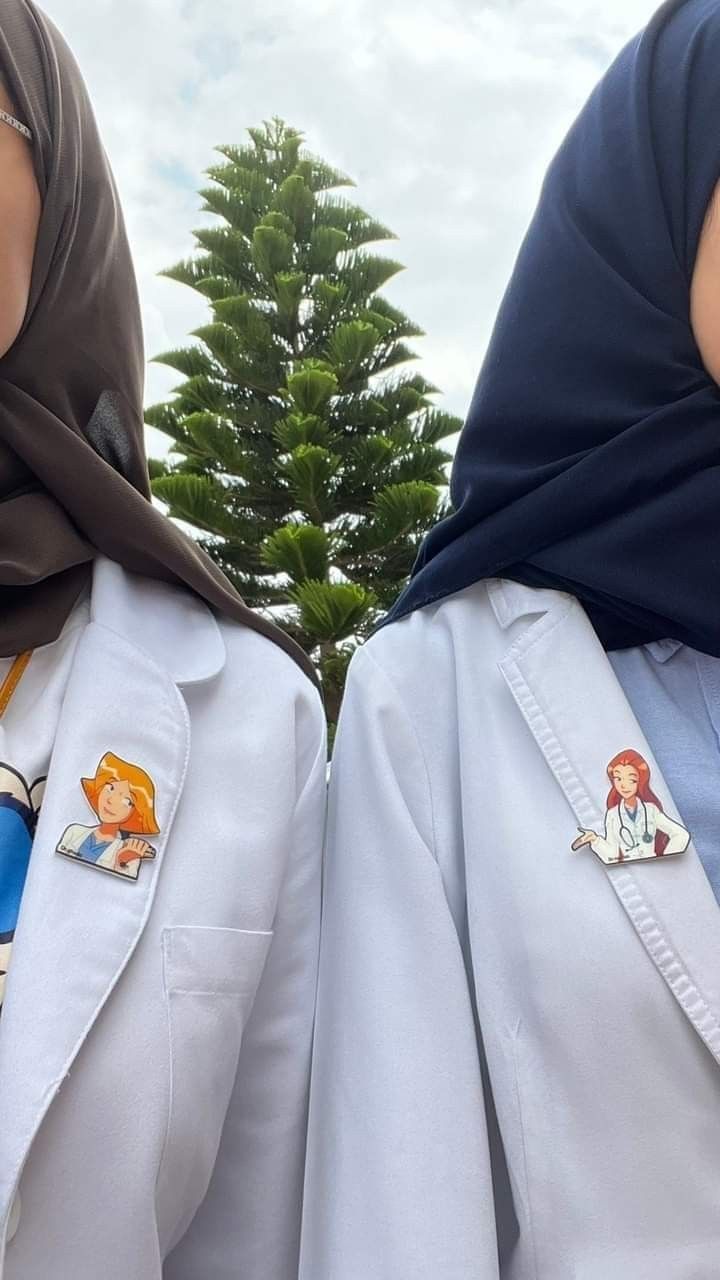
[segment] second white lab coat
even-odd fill
[[[589,849],[571,851],[578,826],[602,832],[608,792],[607,765],[618,752],[635,748],[651,766],[651,786],[668,815],[683,820],[583,608],[569,596],[496,582],[479,584],[378,632],[354,658],[334,754],[301,1271],[306,1280],[714,1280],[720,1260],[720,909],[692,843],[679,855],[607,866]]]

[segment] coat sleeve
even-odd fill
[[[326,805],[327,755],[323,711],[315,695],[308,758],[291,826],[292,843],[275,916],[273,939],[243,1038],[234,1089],[209,1190],[188,1231],[163,1265],[163,1280],[297,1280],[311,1054],[319,950],[321,867]]]
[[[620,846],[618,812],[617,808],[610,808],[606,814],[604,837],[598,837],[589,844],[593,851],[605,861],[614,861],[618,859]]]
[[[498,1276],[497,1247],[487,1132],[476,1031],[462,951],[433,850],[431,801],[422,752],[407,713],[382,670],[366,649],[353,660],[333,758],[318,1005],[313,1071],[300,1276],[304,1280],[494,1280]]]

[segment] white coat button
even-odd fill
[[[13,1199],[9,1215],[6,1241],[9,1243],[15,1235],[18,1229],[21,1213],[21,1207],[20,1194],[18,1190]]]

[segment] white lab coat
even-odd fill
[[[319,875],[325,792],[325,753],[321,702],[308,680],[280,649],[248,629],[215,616],[191,594],[131,575],[102,559],[95,565],[90,621],[78,643],[59,725],[16,934],[0,1029],[0,1276],[11,1280],[296,1280],[309,1069],[319,930]],[[155,782],[160,833],[151,837],[156,857],[141,864],[137,880],[104,872],[54,851],[71,823],[93,821],[79,785],[108,750],[144,767]]]
[[[651,766],[651,784],[666,813],[683,821],[582,606],[566,595],[495,582],[481,583],[377,633],[354,658],[334,756],[301,1270],[302,1280],[645,1280],[710,1280],[720,1273],[720,911],[693,845],[677,856],[606,866],[589,850],[571,851],[578,825],[602,832],[608,791],[607,764],[620,751],[635,748]]]
[[[590,847],[605,863],[615,863],[625,860],[633,861],[656,856],[656,835],[658,831],[667,835],[668,841],[660,856],[668,856],[685,851],[689,842],[689,834],[683,826],[661,810],[655,803],[639,799],[633,814],[623,802],[607,810],[604,835],[591,840]]]

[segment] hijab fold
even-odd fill
[[[80,72],[61,34],[31,0],[3,0],[0,16],[0,68],[18,116],[32,131],[34,164],[42,206],[27,312],[18,339],[0,362],[0,657],[54,641],[90,575],[93,560],[101,553],[140,575],[190,588],[218,612],[239,621],[280,645],[314,679],[310,660],[291,639],[249,608],[209,557],[151,504],[143,425],[144,354],[136,283],[116,189]]]
[[[593,93],[551,165],[501,307],[455,459],[451,487],[454,513],[429,533],[409,584],[388,618],[392,620],[486,578],[498,576],[571,593],[582,601],[606,650],[624,648],[668,636],[720,657],[720,391],[704,369],[690,324],[690,283],[706,213],[720,174],[720,5],[717,0],[671,0],[660,8],[645,30],[624,49]]]

